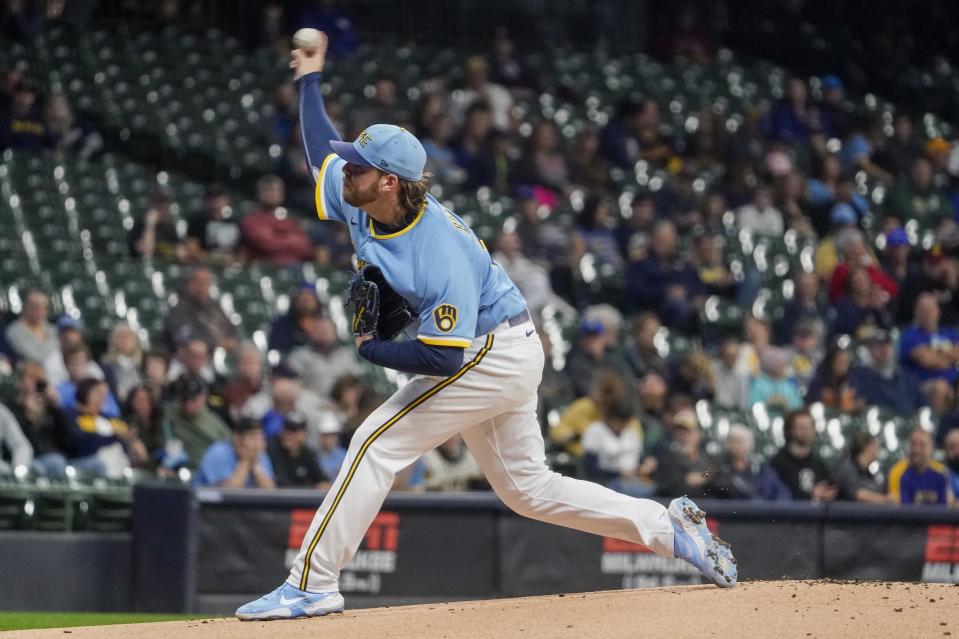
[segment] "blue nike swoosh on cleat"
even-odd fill
[[[526,337],[528,337],[532,335],[535,331],[535,329],[531,329],[526,332]]]
[[[350,223],[353,225],[358,225],[357,221],[356,220],[351,218]]]

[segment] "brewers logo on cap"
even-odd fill
[[[453,330],[456,325],[458,315],[458,311],[456,307],[450,304],[440,304],[433,312],[434,322],[437,329],[442,332],[447,333]]]

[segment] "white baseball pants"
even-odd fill
[[[517,513],[538,520],[645,545],[659,555],[674,557],[673,532],[665,507],[651,500],[631,498],[593,483],[565,477],[548,469],[539,422],[536,418],[537,392],[544,364],[543,348],[530,322],[512,328],[503,324],[490,334],[475,339],[465,354],[463,369],[449,378],[416,376],[363,421],[353,437],[342,467],[312,522],[286,582],[308,592],[337,591],[339,571],[350,561],[392,486],[396,474],[459,431],[498,497]]]

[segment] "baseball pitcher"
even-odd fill
[[[408,131],[390,124],[372,124],[352,142],[342,142],[326,115],[320,85],[326,50],[325,35],[315,51],[293,50],[291,66],[299,91],[302,140],[315,184],[316,206],[319,218],[347,225],[360,267],[348,290],[354,308],[353,327],[358,354],[375,364],[412,374],[413,378],[370,415],[354,434],[341,470],[312,521],[287,581],[274,591],[237,609],[236,616],[247,621],[317,616],[344,610],[344,600],[338,590],[338,574],[353,556],[388,493],[397,473],[457,432],[461,434],[496,494],[515,512],[542,521],[642,544],[659,555],[684,558],[719,587],[734,586],[738,573],[730,548],[707,529],[704,513],[688,498],[674,499],[668,509],[654,501],[628,497],[592,483],[561,476],[548,468],[536,408],[545,354],[522,295],[463,220],[427,193],[430,175],[423,173],[427,155],[419,141]],[[415,339],[392,341],[403,328],[415,329]]]

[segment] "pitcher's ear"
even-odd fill
[[[381,190],[386,191],[397,191],[399,184],[399,180],[397,176],[393,174],[384,174],[385,179],[381,183]]]

